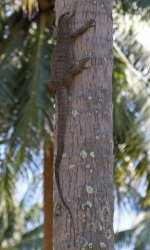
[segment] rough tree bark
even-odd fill
[[[53,143],[51,142],[47,143],[45,143],[44,148],[44,170],[43,177],[44,195],[44,235],[43,246],[43,250],[52,250],[53,248],[53,156],[54,152],[53,147]]]
[[[60,202],[56,186],[54,194],[55,199],[55,208],[60,208],[59,212],[55,209],[55,213],[54,234],[54,250],[79,249],[91,249],[114,250],[113,220],[114,201],[113,196],[113,140],[112,133],[113,129],[112,118],[112,70],[113,66],[112,59],[113,58],[112,45],[113,40],[112,35],[112,7],[111,0],[83,0],[77,2],[77,11],[71,22],[71,26],[72,30],[82,25],[86,20],[95,18],[96,22],[96,26],[89,29],[73,43],[73,48],[75,56],[75,61],[79,60],[85,53],[91,54],[91,60],[88,64],[90,69],[82,71],[75,79],[71,86],[70,91],[68,118],[65,140],[65,149],[60,168],[60,176],[63,195],[73,214],[75,225],[75,231],[76,247],[73,243],[73,230],[69,215],[62,205],[58,206]],[[75,0],[56,0],[56,23],[61,14],[71,9],[74,4]]]

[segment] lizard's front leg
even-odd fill
[[[72,68],[67,72],[62,80],[63,84],[65,87],[69,87],[71,82],[75,75],[79,74],[83,70],[89,67],[85,67],[86,62],[91,58],[88,56],[86,56],[82,58],[79,62],[72,66]]]
[[[86,21],[84,25],[83,25],[75,31],[69,34],[71,35],[68,35],[72,38],[75,38],[84,33],[87,29],[96,25],[96,21],[93,19]]]

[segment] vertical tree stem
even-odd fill
[[[51,142],[47,143],[45,143],[44,148],[44,174],[43,172],[44,179],[43,177],[44,187],[44,239],[43,246],[44,250],[52,250],[53,248],[53,143]]]
[[[63,157],[60,168],[60,177],[63,195],[73,214],[75,225],[76,246],[74,246],[73,235],[73,230],[69,215],[63,206],[57,214],[54,225],[54,250],[61,250],[89,249],[98,250],[114,250],[113,216],[114,210],[113,183],[113,130],[112,107],[112,89],[113,49],[112,10],[112,0],[83,0],[76,3],[77,8],[75,15],[70,21],[70,26],[73,31],[82,25],[88,20],[95,19],[96,26],[90,28],[76,39],[71,45],[74,53],[73,61],[77,62],[79,60],[87,54],[91,56],[91,60],[87,63],[88,69],[83,71],[75,77],[75,81],[71,83],[69,94],[68,111],[68,118],[65,139],[65,148]],[[62,14],[72,9],[75,2],[74,0],[56,0],[56,20]],[[60,200],[56,190],[55,195],[56,208],[61,207]]]

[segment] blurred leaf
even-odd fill
[[[132,229],[123,231],[116,233],[115,238],[116,245],[120,248],[119,249],[123,247],[123,246],[127,246],[129,247],[133,245],[132,249],[135,250],[146,250],[150,248],[150,211],[144,213],[140,213],[139,217],[138,217],[134,227]]]

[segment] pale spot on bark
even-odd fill
[[[89,243],[89,248],[93,248],[93,244],[91,243]]]
[[[111,239],[112,235],[111,230],[109,228],[105,233],[105,235],[107,239]]]
[[[87,201],[87,205],[91,208],[92,208],[92,203],[89,201]]]
[[[90,164],[87,164],[86,167],[88,169],[91,167]]]
[[[104,242],[100,242],[100,247],[102,248],[106,248],[106,244]]]
[[[79,116],[79,112],[77,110],[73,110],[72,113],[73,117],[75,117]]]
[[[67,153],[64,153],[62,156],[62,158],[66,158],[67,157]]]
[[[88,202],[84,203],[81,205],[82,209],[86,209],[86,207],[92,208],[92,203],[90,201],[86,201]]]
[[[97,230],[97,224],[96,220],[94,224],[94,222],[92,222],[88,224],[87,225],[87,229],[88,227],[91,231],[96,232]]]
[[[93,99],[92,96],[88,96],[88,99],[91,100]]]
[[[82,209],[85,209],[87,205],[86,203],[83,203],[81,206]]]
[[[71,164],[70,166],[69,164],[69,169],[71,169],[75,168],[76,165],[75,164]]]
[[[82,150],[80,154],[81,158],[85,159],[87,156],[87,152],[83,150]]]
[[[82,250],[83,250],[88,246],[88,242],[84,237],[80,236],[78,236],[76,240],[76,244],[79,248],[80,246]]]
[[[90,186],[86,185],[86,190],[88,194],[93,194],[94,192],[94,188],[93,188]]]
[[[111,218],[111,208],[109,204],[107,202],[103,207],[101,211],[100,212],[99,217],[101,221],[105,221],[106,223],[106,221],[109,222]]]
[[[100,231],[103,231],[103,227],[99,222],[99,227]]]
[[[98,136],[96,136],[96,139],[99,140],[101,138]]]
[[[90,153],[91,158],[95,158],[95,153],[93,152]]]

